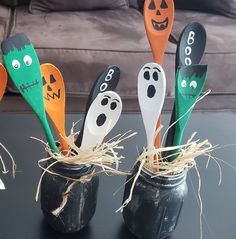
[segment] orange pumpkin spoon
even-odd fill
[[[1,101],[5,92],[6,87],[7,83],[7,72],[4,66],[0,63],[0,101]]]
[[[172,29],[174,18],[174,4],[173,0],[145,0],[144,9],[144,21],[147,35],[152,51],[153,57],[155,62],[161,65],[163,64],[163,60],[165,51],[168,41]],[[156,135],[155,146],[160,148],[160,134]],[[157,124],[157,129],[160,125],[160,118]]]
[[[61,150],[64,155],[68,154],[68,151],[69,147],[65,139],[66,139],[65,126],[65,90],[63,78],[61,73],[58,68],[51,64],[47,63],[41,65],[41,71],[43,79],[43,89],[44,101],[45,109],[55,128],[59,138],[61,147]]]

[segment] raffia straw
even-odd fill
[[[151,177],[166,176],[175,175],[180,173],[193,167],[196,167],[196,163],[195,159],[200,156],[207,156],[208,160],[212,157],[211,154],[215,147],[207,140],[202,141],[198,140],[193,141],[193,139],[196,134],[197,133],[193,133],[193,134],[186,144],[184,145],[172,147],[167,147],[155,149],[154,147],[149,149],[144,148],[143,153],[139,157],[135,163],[139,163],[138,171],[132,183],[131,189],[128,197],[120,208],[115,212],[122,212],[123,210],[129,203],[132,199],[132,196],[135,185],[140,175],[143,168],[144,167],[155,175]],[[174,151],[178,150],[178,157],[174,160],[170,162],[166,161],[170,157],[172,157],[176,154],[172,154],[167,157],[159,157],[159,161],[155,163],[159,170],[158,173],[154,171],[153,159],[154,155],[159,156],[163,153],[161,152],[170,151]]]
[[[137,134],[136,132],[127,131],[126,133],[117,135],[108,141],[103,143],[103,139],[101,139],[100,143],[94,148],[82,150],[76,146],[74,142],[77,134],[79,134],[74,132],[75,123],[73,125],[70,134],[66,139],[70,149],[70,150],[66,157],[62,152],[57,153],[53,153],[48,144],[41,140],[33,137],[30,137],[40,142],[44,145],[45,149],[49,156],[38,161],[38,165],[43,171],[39,180],[36,193],[35,200],[38,201],[42,180],[46,173],[58,176],[68,181],[72,182],[67,188],[62,196],[62,200],[60,206],[52,211],[53,215],[58,217],[63,210],[68,201],[68,197],[74,185],[78,183],[84,183],[89,181],[95,176],[104,173],[109,175],[111,174],[127,176],[129,174],[119,170],[119,165],[121,161],[124,157],[119,155],[117,151],[124,148],[121,144],[124,140],[127,140]],[[81,166],[92,165],[101,170],[95,170],[89,174],[83,176],[78,179],[71,178],[53,171],[52,168],[56,163],[64,163],[70,165],[76,165]],[[47,167],[43,166],[47,163],[48,165]],[[53,162],[51,161],[53,158]]]
[[[15,179],[16,171],[16,164],[14,160],[14,159],[11,154],[7,149],[2,143],[0,143],[0,147],[4,148],[3,149],[8,155],[12,163],[12,175],[13,179]],[[4,174],[6,174],[10,171],[8,171],[4,162],[4,161],[0,155],[0,162],[3,168],[2,174],[3,173]],[[5,186],[3,182],[2,181],[2,186],[4,186],[3,190],[4,188],[5,190]]]
[[[208,95],[211,93],[211,90],[208,90],[202,94],[201,97],[199,97],[197,101],[186,111],[183,115],[169,126],[165,132],[162,138],[161,144],[161,148],[162,146],[163,148],[164,140],[169,130],[176,125],[177,122],[179,121],[194,108],[197,103],[202,100]]]

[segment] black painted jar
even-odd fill
[[[62,204],[63,195],[66,191],[71,183],[75,182],[59,176],[48,173],[46,173],[43,178],[41,185],[41,208],[48,224],[55,230],[62,233],[71,233],[79,231],[87,225],[95,213],[97,200],[97,193],[99,182],[98,176],[94,176],[91,180],[83,182],[77,182],[72,188],[67,198],[67,202],[58,217],[52,214],[52,211],[58,208]],[[86,166],[70,165],[62,163],[55,163],[49,170],[58,174],[74,179],[79,179],[83,176],[90,174],[94,168],[91,166]]]
[[[171,232],[176,228],[184,200],[188,190],[187,189],[186,179],[187,171],[177,175],[171,176],[160,176],[153,178],[154,174],[144,168],[141,173],[135,185],[131,201],[123,210],[123,217],[126,225],[131,232],[140,239],[164,239],[171,235]],[[128,198],[133,181],[139,166],[135,165],[132,175],[128,176],[124,194],[124,201]],[[133,177],[133,180],[129,179]]]

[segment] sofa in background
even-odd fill
[[[139,111],[136,86],[138,72],[145,63],[152,61],[152,55],[145,32],[143,21],[142,8],[143,1],[137,0],[125,0],[128,5],[112,9],[74,10],[69,8],[65,11],[53,11],[53,9],[43,12],[32,13],[32,5],[29,6],[29,0],[14,0],[8,1],[0,0],[0,41],[11,35],[20,32],[26,33],[34,44],[41,63],[51,62],[62,71],[65,81],[67,96],[67,102],[66,106],[67,112],[79,112],[84,110],[87,97],[90,89],[94,81],[103,69],[109,64],[115,64],[121,68],[121,78],[118,91],[124,101],[124,111],[129,112],[135,112]],[[207,30],[208,38],[205,56],[203,62],[209,64],[209,74],[206,89],[211,89],[212,93],[196,106],[198,110],[236,110],[236,19],[210,13],[201,12],[200,9],[189,10],[183,9],[176,9],[174,26],[165,55],[164,67],[167,77],[167,93],[164,110],[168,111],[172,109],[174,94],[174,67],[176,46],[180,33],[186,24],[195,21],[202,23]],[[0,111],[12,111],[26,112],[30,110],[16,90],[9,79],[7,93],[0,105]],[[177,2],[178,8],[184,8]],[[2,57],[0,52],[0,62]]]

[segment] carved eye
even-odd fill
[[[158,81],[158,72],[155,71],[153,74],[153,79],[156,81]]]
[[[28,55],[26,55],[23,60],[24,60],[24,62],[26,66],[30,66],[32,63],[32,58]]]
[[[117,103],[116,102],[112,102],[110,106],[111,111],[112,110],[115,110],[117,107]]]
[[[144,77],[146,80],[150,80],[150,75],[149,71],[145,71],[144,73]]]
[[[190,84],[190,86],[193,90],[194,89],[197,87],[197,82],[196,81],[192,81]]]
[[[101,102],[101,106],[102,105],[104,106],[108,104],[108,98],[104,98]]]
[[[19,61],[15,59],[15,60],[12,61],[12,65],[14,69],[19,69],[20,67],[20,62]]]
[[[165,0],[162,0],[161,7],[163,9],[169,8],[168,7],[168,6]]]
[[[183,80],[181,83],[181,87],[184,88],[186,88],[187,84],[186,80]]]
[[[151,1],[148,8],[150,9],[148,10],[155,10],[156,8],[154,1],[155,0],[151,0]]]

